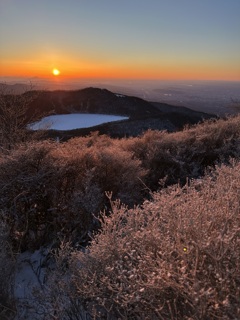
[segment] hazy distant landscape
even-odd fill
[[[138,80],[108,80],[84,79],[63,81],[57,82],[39,78],[40,79],[28,79],[6,78],[0,78],[0,82],[12,85],[12,89],[18,92],[23,92],[30,83],[37,89],[50,90],[73,90],[82,89],[88,87],[104,88],[114,92],[119,92],[120,94],[133,95],[148,101],[153,101],[188,107],[192,109],[209,113],[213,113],[221,116],[234,113],[234,102],[238,102],[240,99],[240,82],[220,81],[190,81]]]

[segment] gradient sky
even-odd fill
[[[0,76],[52,77],[51,72],[53,68],[58,68],[61,72],[59,78],[77,77],[106,78],[183,79],[240,80],[240,0],[124,0],[120,1],[112,0],[0,0]]]

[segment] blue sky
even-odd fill
[[[173,79],[186,78],[207,79],[240,80],[240,0],[234,0],[139,0],[118,1],[102,0],[40,0],[0,0],[0,75],[47,75],[53,67],[60,68],[62,76],[73,76],[145,78]]]

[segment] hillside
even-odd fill
[[[85,133],[79,130],[61,132],[52,130],[47,134],[62,134],[65,142],[45,139],[41,135],[26,137],[25,108],[31,96],[28,92],[23,96],[2,96],[2,124],[0,131],[0,318],[6,320],[46,320],[57,319],[66,320],[82,318],[82,312],[90,319],[94,318],[95,311],[100,309],[102,313],[97,319],[149,319],[190,319],[228,318],[236,319],[239,312],[239,286],[240,248],[237,239],[239,232],[239,200],[240,116],[218,119],[209,119],[177,131],[186,119],[194,123],[203,115],[184,108],[152,103],[130,97],[123,97],[103,90],[89,88],[83,92],[99,93],[99,101],[107,101],[107,96],[122,101],[112,105],[120,113],[120,104],[126,99],[125,112],[129,112],[129,120],[116,122],[86,129]],[[66,107],[64,113],[76,111],[77,105],[83,111],[86,106],[77,99],[72,104],[57,92],[54,104],[59,112]],[[32,105],[32,112],[36,112],[36,101],[49,108],[46,97],[54,92],[41,92]],[[133,115],[144,106],[144,109],[136,119]],[[159,130],[159,122],[164,127],[165,131]],[[19,112],[19,101],[24,106]]]
[[[146,101],[139,98],[126,96],[113,93],[105,89],[91,88],[86,88],[86,89],[71,91],[42,91],[39,96],[31,105],[34,109],[38,108],[48,112],[52,110],[57,114],[78,112],[89,113],[101,113],[127,116],[134,119],[150,116],[158,116],[161,112],[155,107]]]
[[[91,320],[99,308],[102,314],[96,319],[126,319],[130,318],[147,319],[187,319],[237,319],[239,314],[239,271],[240,266],[239,227],[239,203],[240,115],[227,119],[211,120],[177,132],[170,133],[150,130],[137,137],[114,139],[95,132],[88,136],[75,138],[63,143],[48,140],[26,142],[0,154],[0,302],[0,317],[5,320],[25,320],[78,319],[87,313]]]
[[[205,119],[214,118],[217,116],[202,112],[198,112],[184,107],[178,107],[160,103],[149,102],[139,98],[115,93],[105,89],[90,88],[73,91],[43,91],[38,93],[38,98],[31,103],[29,111],[29,116],[36,111],[47,114],[51,113],[56,114],[79,113],[95,113],[128,116],[129,120],[101,125],[87,129],[80,129],[69,132],[52,132],[48,135],[52,137],[57,136],[64,140],[69,137],[80,136],[88,134],[92,131],[98,131],[102,134],[107,134],[113,137],[136,136],[149,129],[156,130],[165,130],[172,132],[181,129],[186,125],[199,123]]]

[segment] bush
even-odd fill
[[[240,314],[240,279],[239,275],[240,265],[240,201],[239,197],[240,187],[240,162],[234,162],[228,167],[224,165],[211,172],[202,179],[193,181],[183,187],[176,185],[153,194],[153,201],[146,201],[141,208],[128,209],[117,202],[112,202],[112,216],[102,215],[102,230],[95,237],[85,253],[77,251],[73,252],[69,260],[68,279],[65,283],[67,293],[71,290],[71,298],[75,301],[84,301],[86,310],[98,319],[224,319],[238,319]]]
[[[50,318],[58,317],[63,320],[78,319],[85,313],[97,318],[144,319],[237,319],[239,314],[239,253],[239,199],[240,163],[229,162],[229,157],[240,158],[240,116],[224,120],[212,121],[172,134],[150,130],[138,138],[116,140],[94,133],[86,137],[73,139],[65,143],[57,143],[50,141],[20,143],[11,150],[0,154],[0,211],[9,234],[7,239],[4,235],[0,253],[0,272],[3,276],[2,283],[0,316],[5,317],[13,304],[9,290],[11,262],[7,245],[13,246],[14,252],[37,249],[45,244],[57,248],[63,239],[70,242],[68,249],[60,250],[60,256],[57,260],[57,270],[49,275],[49,296],[43,310],[51,306]],[[188,182],[189,177],[199,178],[209,166],[220,162],[231,164],[209,172],[204,178]],[[85,253],[74,250],[79,245],[85,246],[89,243]],[[179,185],[173,185],[165,189],[159,183],[165,182],[168,186],[179,181]],[[152,195],[152,200],[143,202],[144,198],[150,199]],[[159,190],[153,194],[150,190]],[[100,211],[105,212],[99,216]]]
[[[43,135],[43,132],[29,132],[27,126],[32,123],[42,118],[44,114],[38,110],[31,110],[31,104],[40,94],[40,92],[34,91],[32,85],[26,87],[25,93],[20,94],[16,94],[7,84],[0,83],[0,151],[4,153],[11,149],[13,149],[20,143],[31,140],[39,138]]]
[[[144,177],[145,172],[140,166],[140,161],[133,159],[131,152],[119,150],[112,145],[105,149],[96,145],[80,149],[81,138],[78,143],[59,144],[47,141],[26,144],[11,152],[0,159],[0,209],[4,211],[7,220],[10,227],[12,241],[17,250],[35,249],[63,237],[72,237],[73,241],[83,242],[88,240],[88,232],[94,227],[95,215],[108,206],[108,201],[105,195],[105,191],[112,190],[115,196],[130,205],[140,201],[142,185],[140,179]]]
[[[71,235],[74,240],[83,243],[89,240],[88,232],[98,228],[99,224],[95,218],[101,210],[109,210],[109,202],[105,195],[106,190],[113,192],[113,200],[119,199],[130,207],[140,203],[149,196],[149,191],[160,189],[159,181],[163,179],[167,185],[179,182],[183,185],[186,181],[187,177],[194,178],[201,176],[209,165],[228,161],[229,157],[240,157],[240,116],[225,120],[211,121],[180,132],[169,134],[165,132],[149,131],[142,136],[137,138],[114,140],[105,135],[101,136],[95,133],[83,138],[76,138],[61,144],[48,141],[26,143],[17,147],[6,154],[0,154],[0,209],[4,211],[9,223],[13,242],[23,250],[29,248],[33,249],[63,237]]]
[[[15,264],[12,249],[9,240],[9,231],[4,219],[3,215],[1,213],[0,218],[0,318],[3,320],[7,320],[12,319],[15,313],[15,303],[12,290],[13,278]]]
[[[172,133],[153,131],[148,131],[140,137],[123,140],[121,146],[123,149],[132,152],[134,156],[142,162],[142,167],[149,171],[145,179],[147,186],[152,190],[157,190],[159,187],[159,180],[167,177],[166,182],[167,185],[180,182],[184,184],[187,178],[197,178],[202,175],[208,166],[213,166],[220,163],[227,163],[230,157],[236,158],[240,157],[240,116],[224,119],[210,120],[179,132]]]
[[[11,241],[17,251],[29,248],[33,249],[36,244],[48,239],[47,232],[51,222],[52,207],[55,205],[54,200],[56,198],[53,176],[54,173],[51,158],[49,154],[52,147],[51,143],[36,143],[25,146],[14,151],[8,156],[3,157],[0,166],[0,194],[1,198],[0,203],[0,208],[4,213],[5,217],[10,229],[10,237]],[[41,240],[41,236],[46,238]],[[50,224],[47,226],[47,221]]]

